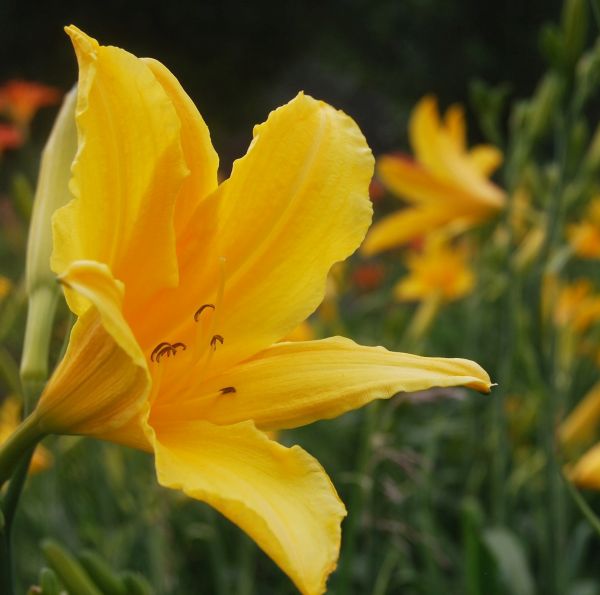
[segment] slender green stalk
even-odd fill
[[[254,580],[256,556],[256,545],[243,534],[240,537],[239,560],[239,577],[237,591],[237,595],[253,595],[254,591]]]
[[[364,411],[364,423],[358,451],[357,462],[355,466],[359,480],[354,485],[349,500],[349,515],[344,527],[344,546],[341,554],[339,576],[336,592],[342,595],[352,592],[352,569],[354,568],[357,545],[357,538],[360,527],[360,522],[366,498],[366,490],[361,478],[366,475],[371,458],[372,440],[374,434],[377,430],[379,418],[380,403],[373,403]]]
[[[585,500],[581,494],[569,480],[561,473],[560,475],[567,489],[567,491],[580,511],[584,516],[598,535],[600,536],[600,519]]]
[[[0,486],[4,484],[13,474],[21,460],[25,457],[26,453],[40,441],[46,435],[40,428],[36,415],[31,415],[22,422],[8,439],[4,442],[0,448]]]
[[[49,346],[54,319],[54,314],[58,301],[59,293],[56,287],[50,286],[39,286],[29,297],[29,304],[21,366],[21,378],[24,390],[24,403],[26,412],[31,411],[35,404],[35,400],[40,393],[48,377],[48,358]]]

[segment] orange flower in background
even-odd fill
[[[33,118],[39,109],[46,106],[55,105],[61,101],[62,94],[59,89],[35,82],[20,80],[11,80],[4,84],[0,89],[0,110],[6,113],[11,120],[21,127],[27,128]]]
[[[368,292],[377,289],[383,281],[385,276],[385,268],[379,263],[366,263],[355,268],[351,276],[353,285],[361,292]]]
[[[463,109],[459,106],[452,106],[447,110],[444,119],[440,118],[435,97],[427,96],[418,103],[410,119],[409,134],[415,158],[393,155],[387,155],[380,158],[377,164],[379,178],[392,193],[405,200],[410,206],[386,217],[372,227],[362,247],[362,252],[368,255],[405,244],[415,238],[451,224],[461,227],[469,227],[490,218],[504,207],[506,199],[505,192],[487,179],[502,162],[502,153],[491,145],[479,145],[468,150],[466,143],[466,133]]]
[[[586,259],[600,259],[600,196],[596,196],[590,203],[587,208],[585,217],[578,223],[567,226],[567,238],[575,254],[580,257]]]
[[[433,237],[426,242],[422,252],[415,252],[408,255],[405,262],[408,269],[408,275],[397,284],[394,289],[394,296],[401,301],[421,301],[433,297],[443,302],[447,302],[459,299],[469,294],[474,287],[475,277],[468,263],[469,255],[465,245],[455,246],[438,237]]]
[[[24,140],[23,135],[17,127],[11,124],[0,124],[0,156],[5,150],[9,150],[18,148],[23,145]]]

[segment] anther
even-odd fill
[[[163,342],[156,346],[151,355],[151,360],[158,363],[163,356],[169,357],[176,354],[178,350],[185,351],[187,346],[183,343],[179,342],[172,344],[167,342]]]
[[[211,340],[210,344],[214,351],[215,349],[216,351],[216,343],[218,342],[222,345],[224,342],[224,338],[220,335],[214,335]]]
[[[220,389],[221,394],[225,395],[226,394],[236,393],[237,392],[234,386],[228,386],[228,387],[224,387]]]
[[[215,305],[213,304],[203,304],[194,314],[194,322],[198,322],[199,318],[202,313],[206,308],[210,308],[215,311]]]
[[[158,355],[164,347],[170,346],[171,345],[167,342],[160,342],[155,348],[152,352],[151,357],[151,361],[157,361],[157,359],[156,359]]]

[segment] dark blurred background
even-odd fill
[[[435,92],[443,104],[467,100],[469,81],[478,78],[494,84],[509,80],[514,97],[530,94],[543,68],[536,41],[542,23],[559,18],[560,2],[544,0],[483,2],[476,0],[367,0],[292,1],[270,0],[176,1],[128,0],[33,2],[25,0],[0,0],[0,82],[14,77],[36,80],[66,89],[75,81],[76,67],[69,43],[61,28],[73,22],[102,43],[120,46],[138,55],[155,57],[165,63],[176,75],[206,118],[226,170],[232,159],[244,153],[250,138],[252,125],[264,120],[270,110],[293,97],[301,89],[350,113],[358,121],[376,153],[405,145],[404,129],[409,110],[424,93]],[[40,130],[46,125],[41,115]]]

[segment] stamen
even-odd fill
[[[151,355],[151,361],[156,361],[154,362],[159,363],[162,357],[170,357],[171,355],[175,356],[178,350],[185,351],[187,347],[184,343],[180,342],[175,343],[171,344],[167,342],[163,342],[156,346]]]
[[[198,323],[199,318],[202,313],[206,308],[210,308],[215,311],[215,305],[213,304],[204,304],[195,312],[194,317],[194,321]]]
[[[150,356],[151,361],[157,361],[155,358],[161,350],[163,348],[170,345],[169,343],[165,342],[160,342],[155,348],[152,352],[151,357]]]
[[[221,394],[225,395],[226,394],[235,393],[237,392],[234,386],[229,386],[220,389]]]
[[[195,343],[194,342],[192,361],[196,362],[195,366],[198,374],[202,376],[207,368],[208,368],[216,350],[217,341],[223,344],[224,340],[222,335],[217,334],[220,318],[221,310],[226,280],[226,274],[225,267],[226,259],[223,257],[219,257],[219,273],[217,290],[214,300],[214,304],[206,304],[198,310],[194,317],[198,319],[199,323],[197,327]],[[208,307],[213,310],[212,314],[201,316],[201,312]],[[206,348],[209,344],[212,349]],[[212,338],[208,342],[208,337]]]
[[[224,338],[220,335],[214,335],[211,340],[210,344],[213,349],[213,351],[216,350],[216,346],[217,340],[222,346],[224,342]]]

